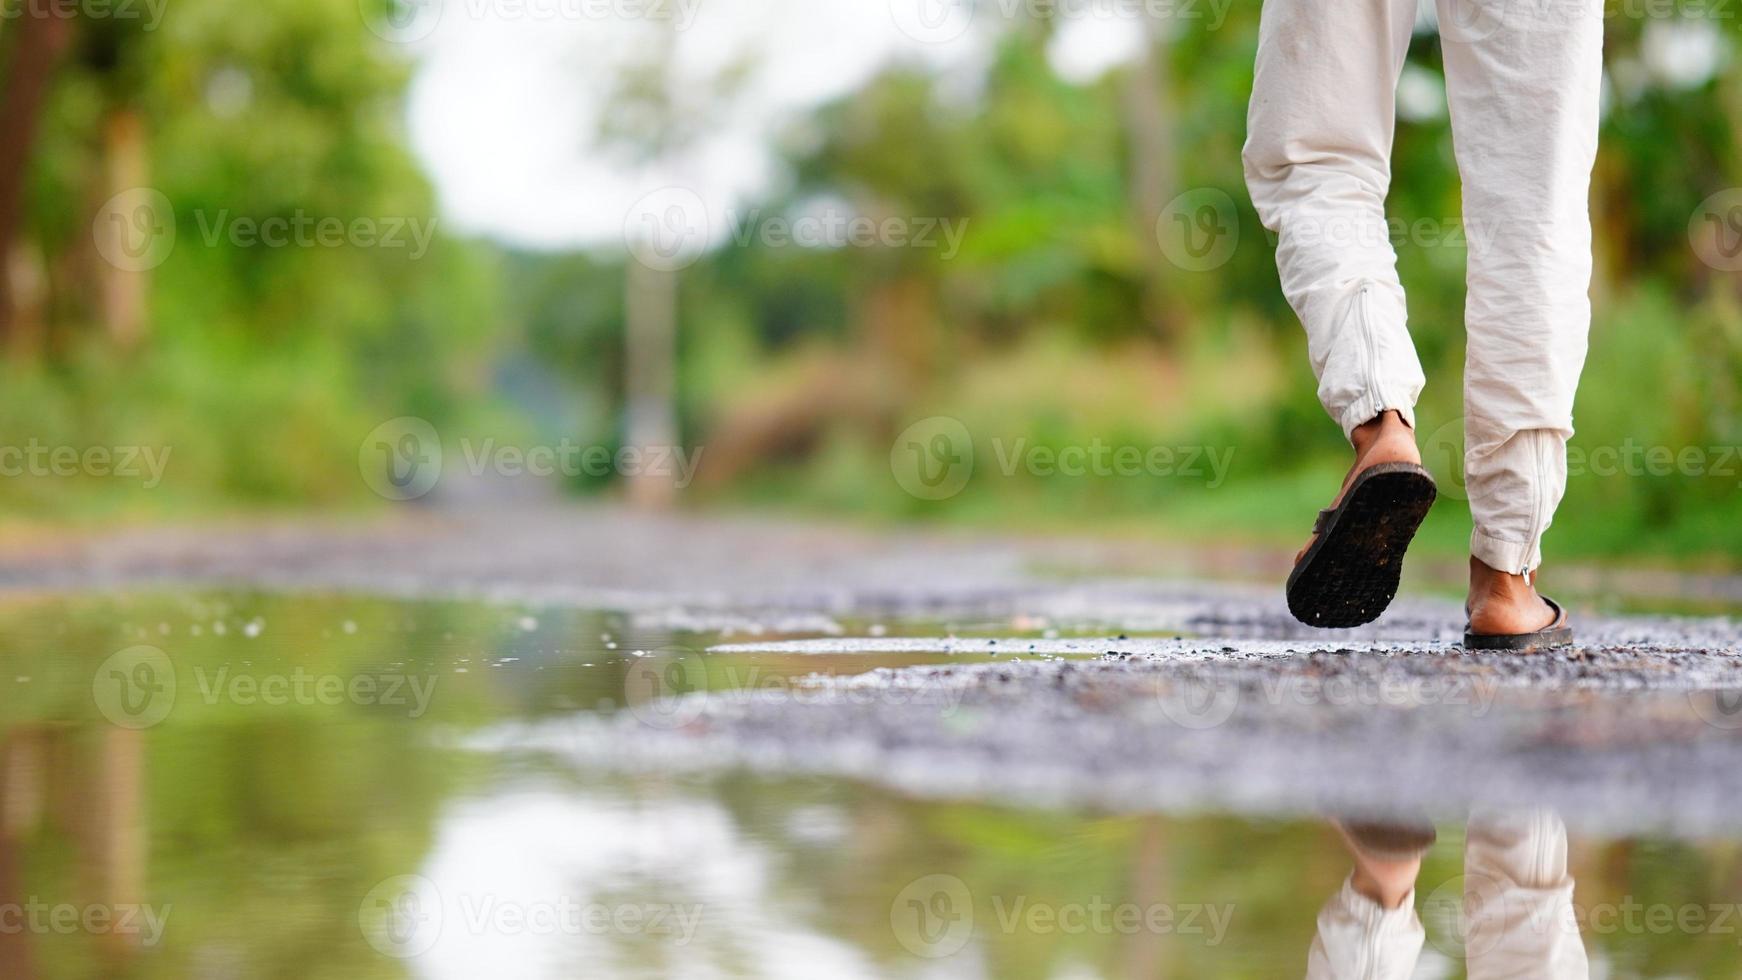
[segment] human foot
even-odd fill
[[[1330,506],[1334,508],[1341,503],[1353,483],[1362,472],[1375,465],[1391,462],[1421,464],[1421,456],[1415,440],[1415,433],[1397,411],[1387,411],[1358,427],[1350,434],[1355,454],[1355,460]],[[1297,564],[1310,548],[1317,535],[1313,534],[1294,559]]]
[[[1411,825],[1392,825],[1372,823],[1347,823],[1337,820],[1336,826],[1354,862],[1349,884],[1355,891],[1387,909],[1400,908],[1408,899],[1415,886],[1423,856],[1437,837],[1431,824]]]
[[[1466,645],[1484,648],[1500,648],[1524,651],[1570,644],[1572,631],[1565,624],[1566,614],[1558,605],[1538,594],[1534,587],[1534,575],[1517,575],[1499,571],[1472,557],[1470,561],[1470,581]]]
[[[1290,612],[1304,624],[1326,628],[1345,628],[1373,621],[1387,608],[1399,585],[1403,554],[1437,495],[1432,477],[1421,466],[1412,431],[1396,412],[1388,412],[1357,429],[1352,437],[1357,459],[1331,507],[1320,512],[1307,547],[1299,553],[1285,588]]]

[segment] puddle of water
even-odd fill
[[[841,779],[580,771],[555,752],[474,750],[467,740],[501,728],[632,709],[671,689],[780,689],[806,674],[1028,656],[1017,642],[1001,652],[697,653],[746,634],[657,628],[625,615],[483,605],[235,595],[104,599],[12,599],[0,611],[0,977],[237,978],[267,976],[422,977],[1277,977],[1303,973],[1322,907],[1337,895],[1351,867],[1350,849],[1327,821],[1253,819],[1235,814],[1113,815],[915,799]],[[1463,976],[1467,954],[1566,947],[1565,913],[1596,977],[1735,976],[1742,967],[1742,842],[1572,836],[1560,868],[1558,821],[1540,814],[1443,822],[1415,881],[1424,932],[1417,976]],[[1527,928],[1497,938],[1460,901],[1466,883],[1494,879],[1493,846],[1466,869],[1466,836],[1490,840],[1507,829],[1571,898],[1525,907]],[[1000,624],[887,624],[886,636],[998,633]],[[795,623],[796,631],[756,639],[828,636],[830,624]],[[1347,932],[1318,938],[1329,956],[1352,940]]]

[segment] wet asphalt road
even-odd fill
[[[634,709],[525,734],[592,766],[753,769],[867,778],[915,793],[1116,809],[1224,807],[1250,813],[1456,813],[1475,804],[1552,804],[1574,825],[1616,832],[1649,829],[1697,835],[1742,827],[1742,633],[1731,618],[1611,617],[1573,601],[1577,648],[1545,657],[1466,653],[1457,646],[1461,614],[1454,599],[1405,598],[1375,624],[1352,631],[1311,631],[1288,618],[1278,586],[1287,555],[1158,549],[1154,544],[860,531],[768,521],[656,517],[603,509],[561,509],[490,515],[415,511],[386,522],[155,531],[15,542],[0,564],[0,589],[72,591],[219,587],[495,600],[629,611],[643,625],[680,630],[724,629],[770,637],[725,653],[817,656],[819,674],[778,691],[689,693],[682,684]],[[974,662],[829,675],[830,654],[906,650],[977,653]],[[1735,578],[1636,576],[1641,592],[1731,600],[1742,595]],[[1587,571],[1566,580],[1611,593],[1616,584]],[[1211,584],[1207,573],[1261,584]],[[948,623],[974,624],[954,637]]]

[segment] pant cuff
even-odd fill
[[[1494,569],[1511,574],[1526,575],[1541,564],[1540,541],[1518,542],[1497,537],[1478,527],[1472,531],[1470,546],[1472,556]]]

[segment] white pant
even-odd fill
[[[1468,243],[1465,390],[1466,480],[1475,527],[1471,553],[1499,570],[1523,574],[1540,564],[1540,540],[1564,491],[1573,396],[1585,355],[1590,312],[1591,236],[1586,196],[1596,152],[1602,40],[1602,0],[1437,0],[1455,154],[1463,184],[1463,231]],[[1244,160],[1246,181],[1262,222],[1278,235],[1277,260],[1284,292],[1306,328],[1320,400],[1347,433],[1385,410],[1395,409],[1411,424],[1424,377],[1406,328],[1405,301],[1385,220],[1394,120],[1394,95],[1416,17],[1416,0],[1264,0]]]
[[[1566,870],[1567,846],[1564,824],[1549,810],[1537,809],[1474,814],[1468,825],[1462,895],[1463,951],[1469,980],[1589,980],[1589,967],[1572,902],[1574,883]],[[1413,892],[1398,909],[1386,910],[1345,883],[1322,908],[1308,962],[1307,980],[1401,980],[1412,976],[1426,934],[1414,908]]]

